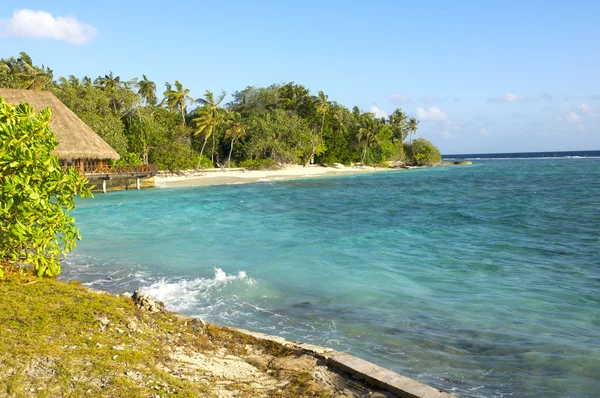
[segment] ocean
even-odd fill
[[[600,150],[583,153],[544,154],[460,155],[444,156],[445,160],[473,158],[473,164],[329,177],[235,185],[115,192],[80,201],[74,214],[84,239],[63,265],[63,278],[79,280],[92,287],[125,294],[141,288],[172,309],[218,324],[239,327],[343,350],[462,397],[593,397],[600,391]]]

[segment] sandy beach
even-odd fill
[[[263,181],[293,179],[312,177],[318,177],[334,175],[341,175],[365,173],[371,173],[390,169],[370,167],[346,167],[342,165],[328,166],[313,165],[308,167],[304,167],[299,165],[290,165],[278,170],[259,170],[223,169],[208,169],[196,172],[192,171],[183,173],[179,175],[162,173],[155,176],[155,186],[159,188],[189,186],[219,185],[249,183]]]

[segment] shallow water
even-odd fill
[[[76,278],[94,287],[117,292],[130,292],[141,287],[173,309],[208,320],[344,350],[463,397],[546,396],[593,397],[600,389],[600,158],[581,159],[476,160],[473,165],[228,186],[161,189],[98,194],[95,199],[81,201],[75,214],[84,239],[63,268],[65,278]]]

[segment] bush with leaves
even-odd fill
[[[438,148],[431,143],[430,141],[423,138],[419,138],[412,141],[412,143],[404,143],[404,151],[408,158],[409,163],[420,166],[437,164],[441,162],[442,158],[441,154]]]
[[[75,208],[75,197],[78,193],[82,197],[90,195],[90,189],[86,186],[87,180],[74,169],[62,170],[58,162],[58,157],[51,152],[59,145],[49,127],[51,115],[51,109],[44,109],[37,115],[27,103],[16,106],[9,105],[0,97],[0,278],[3,274],[3,267],[8,264],[25,266],[34,268],[38,276],[52,276],[60,273],[60,262],[80,238],[78,231],[69,212]]]

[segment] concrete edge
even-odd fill
[[[401,375],[397,373],[365,360],[346,353],[336,351],[330,348],[286,340],[287,339],[277,336],[273,336],[261,333],[230,327],[229,329],[263,340],[275,342],[292,349],[301,351],[325,361],[327,365],[348,374],[354,379],[363,381],[372,386],[390,392],[398,397],[409,398],[450,398],[455,396],[425,384]]]
[[[330,348],[288,340],[279,336],[274,336],[232,327],[224,326],[224,327],[260,340],[270,341],[291,349],[302,352],[322,360],[330,367],[346,373],[356,380],[364,381],[365,383],[403,398],[456,398],[456,396],[412,379],[355,356],[342,352],[336,351]],[[180,313],[166,310],[166,312],[183,322],[191,322],[200,320],[204,325],[203,320]],[[98,294],[112,294],[101,290],[87,287],[90,292]]]

